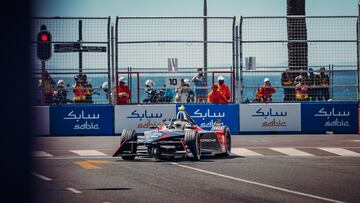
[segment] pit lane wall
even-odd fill
[[[185,104],[186,110],[199,126],[209,131],[212,125],[218,120],[231,129],[232,134],[286,134],[284,133],[302,134],[343,133],[356,134],[359,130],[359,103],[355,102],[326,102],[322,103],[282,103],[258,104]],[[32,109],[33,134],[42,136],[85,135],[119,135],[125,128],[136,129],[137,133],[142,133],[146,130],[151,129],[161,123],[175,117],[176,115],[178,104],[167,104],[165,105],[80,105],[58,106],[37,106]]]

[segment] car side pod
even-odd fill
[[[137,151],[137,146],[136,141],[137,143],[137,138],[136,131],[132,129],[124,129],[120,137],[120,145],[113,155],[113,157],[121,155],[120,156],[125,160],[133,160],[135,159],[135,155]]]
[[[201,157],[201,144],[200,137],[198,131],[192,130],[187,130],[189,131],[185,131],[185,138],[184,136],[185,143],[189,150],[192,154],[193,155],[192,160],[197,161],[199,161]]]

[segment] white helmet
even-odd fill
[[[269,78],[265,78],[264,81],[265,82],[270,82],[270,79]]]
[[[186,84],[189,85],[189,81],[190,83],[189,79],[185,78],[183,81],[185,85]]]
[[[62,79],[57,82],[57,86],[59,86],[64,87],[65,85],[64,79],[63,81]]]
[[[125,78],[126,77],[120,77],[118,81],[121,82],[122,82],[126,83]]]
[[[219,76],[218,79],[218,81],[222,80],[223,82],[225,78],[223,76]]]
[[[102,89],[105,90],[103,89],[108,89],[108,82],[107,81],[102,84]]]
[[[145,83],[145,85],[151,87],[155,86],[155,83],[151,80],[147,80]]]

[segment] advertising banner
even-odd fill
[[[210,130],[211,128],[217,120],[220,120],[222,124],[227,125],[233,134],[237,135],[239,132],[239,118],[238,114],[239,110],[239,104],[184,104],[185,110],[194,120],[198,126],[205,130]],[[182,105],[178,104],[176,109]]]
[[[301,131],[301,104],[292,104],[286,103],[280,104],[269,104],[240,104],[240,132],[274,132],[278,131],[293,132]]]
[[[336,133],[358,133],[358,103],[353,102],[349,102],[333,103],[323,102],[325,103],[308,103],[302,104],[302,131],[305,133],[325,133],[329,131]]]
[[[50,133],[50,126],[49,111],[49,107],[47,106],[33,106],[32,109],[31,117],[32,125],[32,134],[35,135],[49,135]]]
[[[116,105],[114,110],[115,112],[115,133],[121,133],[125,129],[135,129],[137,133],[141,133],[152,128],[156,128],[156,127],[164,122],[176,117],[175,105],[168,104],[170,105]]]
[[[113,106],[109,105],[93,105],[89,106],[83,105],[79,106],[75,105],[69,106],[50,106],[50,131],[52,135],[109,135],[113,134]]]

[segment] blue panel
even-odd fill
[[[210,130],[214,123],[219,119],[220,119],[223,124],[228,126],[233,134],[239,134],[239,105],[235,104],[184,104],[185,110],[194,120],[197,124],[199,126],[205,130]],[[177,112],[180,104],[177,104]]]
[[[353,102],[337,103],[336,102],[330,103],[323,103],[303,103],[301,106],[302,130],[303,133],[324,133],[327,131],[332,131],[335,133],[358,133],[358,103]]]
[[[113,118],[113,106],[109,105],[94,105],[90,106],[50,106],[50,131],[51,135],[109,135],[113,134],[114,125]]]

